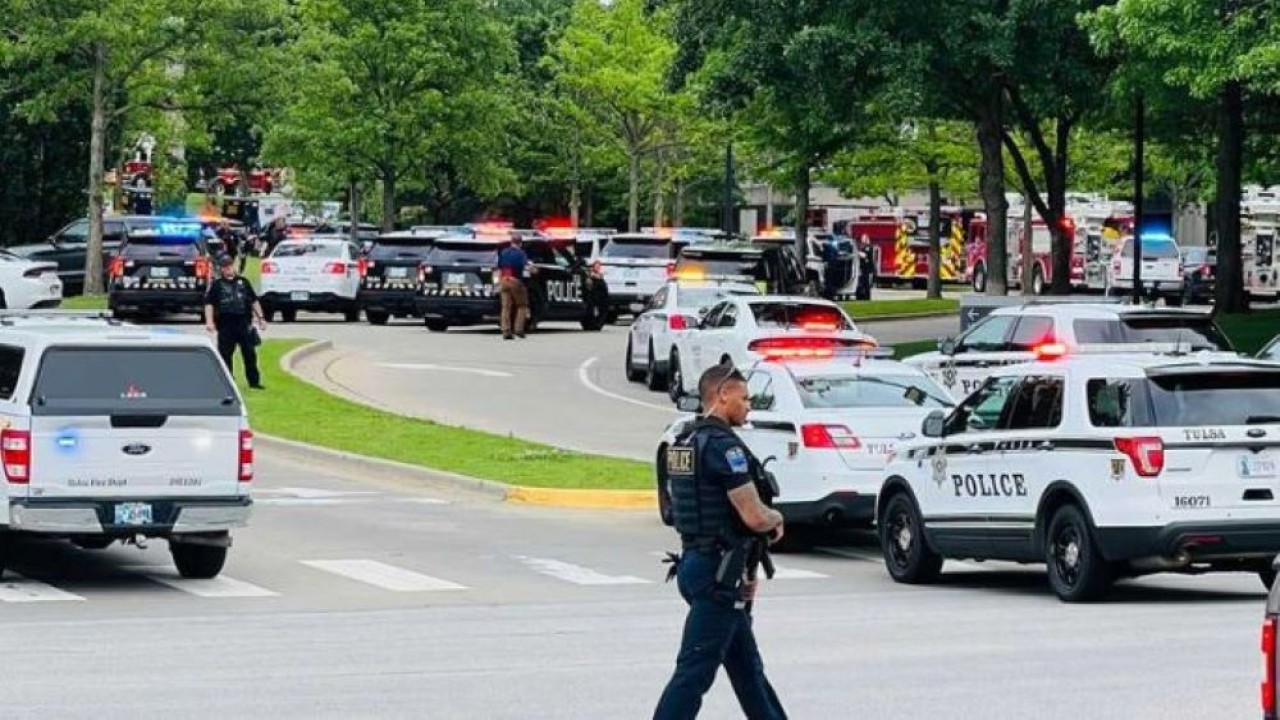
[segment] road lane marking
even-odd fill
[[[360,559],[346,559],[342,560],[320,560],[302,561],[302,564],[327,572],[395,592],[414,592],[456,590],[466,590],[465,586],[441,579],[421,574],[376,561]]]
[[[448,366],[444,365],[417,363],[378,363],[379,367],[404,370],[420,370],[474,374],[494,378],[507,378],[514,377],[512,373],[500,371],[488,370],[477,368]]]
[[[55,602],[68,601],[85,601],[84,597],[61,590],[51,585],[10,572],[9,579],[0,582],[0,602],[15,603]]]
[[[281,496],[298,499],[328,499],[375,495],[382,494],[374,491],[340,491],[315,488],[282,487],[284,488],[256,488],[251,492],[255,497],[260,495],[275,496]]]
[[[166,566],[126,566],[126,570],[142,576],[152,581],[189,594],[205,598],[229,598],[278,597],[279,593],[239,580],[223,575],[208,579],[183,578],[174,568]]]
[[[427,505],[450,505],[451,501],[439,498],[425,497],[413,497],[409,498],[404,498],[404,502]]]
[[[812,548],[815,551],[824,554],[855,560],[867,562],[878,563],[882,561],[882,556],[874,550],[861,551],[853,549],[820,546]]]
[[[819,572],[797,568],[777,566],[775,563],[775,571],[774,580],[781,580],[818,579],[825,579],[831,576]]]
[[[606,397],[631,404],[672,414],[679,414],[680,411],[673,406],[663,406],[638,400],[606,390],[592,381],[589,376],[589,370],[600,358],[593,356],[582,363],[578,369],[578,381],[589,390]]]
[[[568,582],[579,585],[597,586],[602,585],[623,585],[650,584],[649,580],[627,575],[617,576],[607,575],[585,567],[553,559],[516,556],[517,559],[536,572]]]

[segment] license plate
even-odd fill
[[[463,273],[445,273],[444,284],[451,286],[462,286],[467,284],[467,276]]]
[[[170,278],[170,269],[166,267],[154,267],[150,269],[149,275],[153,278]]]
[[[1240,455],[1237,465],[1238,473],[1241,478],[1246,479],[1275,478],[1280,468],[1275,457],[1268,453]]]
[[[409,273],[409,268],[401,267],[397,267],[395,268],[390,268],[389,271],[388,276],[392,278],[407,278]]]
[[[638,277],[640,274],[640,270],[636,268],[628,268],[624,270],[624,276],[629,278]]]
[[[153,523],[153,515],[151,503],[120,503],[115,506],[114,511],[115,524],[123,525],[147,525]]]
[[[305,291],[294,291],[289,294],[292,301],[307,301],[309,298],[309,292]]]
[[[645,309],[645,305],[642,303],[633,303],[629,305],[629,309],[633,312],[637,313],[641,312]]]

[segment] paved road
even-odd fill
[[[174,579],[164,544],[90,552],[55,543],[24,544],[17,568],[27,579],[0,582],[0,634],[5,648],[3,718],[482,718],[645,718],[671,667],[683,610],[673,586],[661,584],[657,552],[673,545],[671,535],[646,513],[561,511],[514,506],[389,477],[356,477],[346,469],[263,452],[259,461],[258,507],[252,527],[239,534],[223,580],[199,583]],[[1112,603],[1064,606],[1048,595],[1042,572],[1009,566],[950,563],[942,586],[913,588],[891,583],[872,548],[856,539],[807,554],[780,557],[783,577],[767,584],[756,615],[770,674],[794,718],[1231,718],[1256,715],[1259,623],[1264,595],[1252,577],[1157,578],[1123,584]],[[722,677],[702,717],[739,718]]]
[[[270,335],[333,340],[334,350],[311,358],[298,367],[304,376],[333,391],[401,413],[540,441],[571,449],[649,460],[658,434],[677,413],[665,395],[647,391],[642,385],[627,382],[622,370],[628,330],[625,325],[609,326],[599,333],[585,333],[568,324],[554,324],[522,341],[504,342],[493,328],[460,329],[430,334],[420,323],[404,321],[385,327],[306,320],[292,325],[274,324]],[[865,328],[886,344],[953,334],[958,322],[952,317],[866,324]]]

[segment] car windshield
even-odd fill
[[[747,295],[753,295],[757,293],[743,289],[729,289],[717,287],[709,288],[683,288],[678,291],[677,298],[677,307],[681,308],[692,309],[708,307],[727,297]]]
[[[729,255],[700,255],[683,257],[679,260],[676,271],[677,276],[686,277],[736,277],[757,280],[766,280],[762,273],[762,266],[759,256]]]
[[[379,239],[369,252],[369,259],[382,261],[405,260],[420,260],[427,256],[434,243],[434,238],[424,237],[409,238]]]
[[[779,302],[754,302],[749,305],[758,326],[767,329],[800,329],[818,331],[833,331],[853,329],[845,315],[836,307],[811,303],[778,301]]]
[[[495,265],[497,261],[497,255],[500,245],[494,242],[464,242],[454,241],[437,243],[428,254],[425,261],[430,264],[443,265]]]
[[[796,384],[802,404],[806,409],[832,409],[886,407],[905,407],[943,408],[952,406],[945,392],[925,375],[900,375],[818,376],[797,379]]]
[[[1156,426],[1218,426],[1280,423],[1280,373],[1270,372],[1236,371],[1214,368],[1212,372],[1201,372],[1150,377],[1147,384]]]
[[[306,243],[302,242],[290,243],[286,242],[279,245],[272,254],[271,258],[292,257],[301,257],[336,258],[342,256],[342,245],[335,243]]]
[[[1169,259],[1178,259],[1179,255],[1177,246],[1172,240],[1153,238],[1142,238],[1142,255],[1144,260]],[[1122,250],[1122,256],[1128,258],[1133,257],[1133,246],[1132,239],[1127,239]]]
[[[1077,344],[1133,344],[1156,343],[1186,345],[1188,350],[1232,350],[1231,343],[1215,322],[1206,316],[1179,316],[1129,317],[1118,319],[1080,319],[1074,321],[1074,330]]]
[[[640,239],[616,238],[602,249],[601,256],[605,258],[650,259],[666,259],[670,257],[671,245],[668,240],[660,239]]]

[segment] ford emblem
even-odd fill
[[[1266,436],[1266,430],[1259,428],[1255,428],[1247,431],[1247,435],[1252,438],[1260,438]]]
[[[132,456],[141,456],[149,453],[153,449],[149,445],[142,443],[131,443],[123,447],[122,450],[125,454]]]

